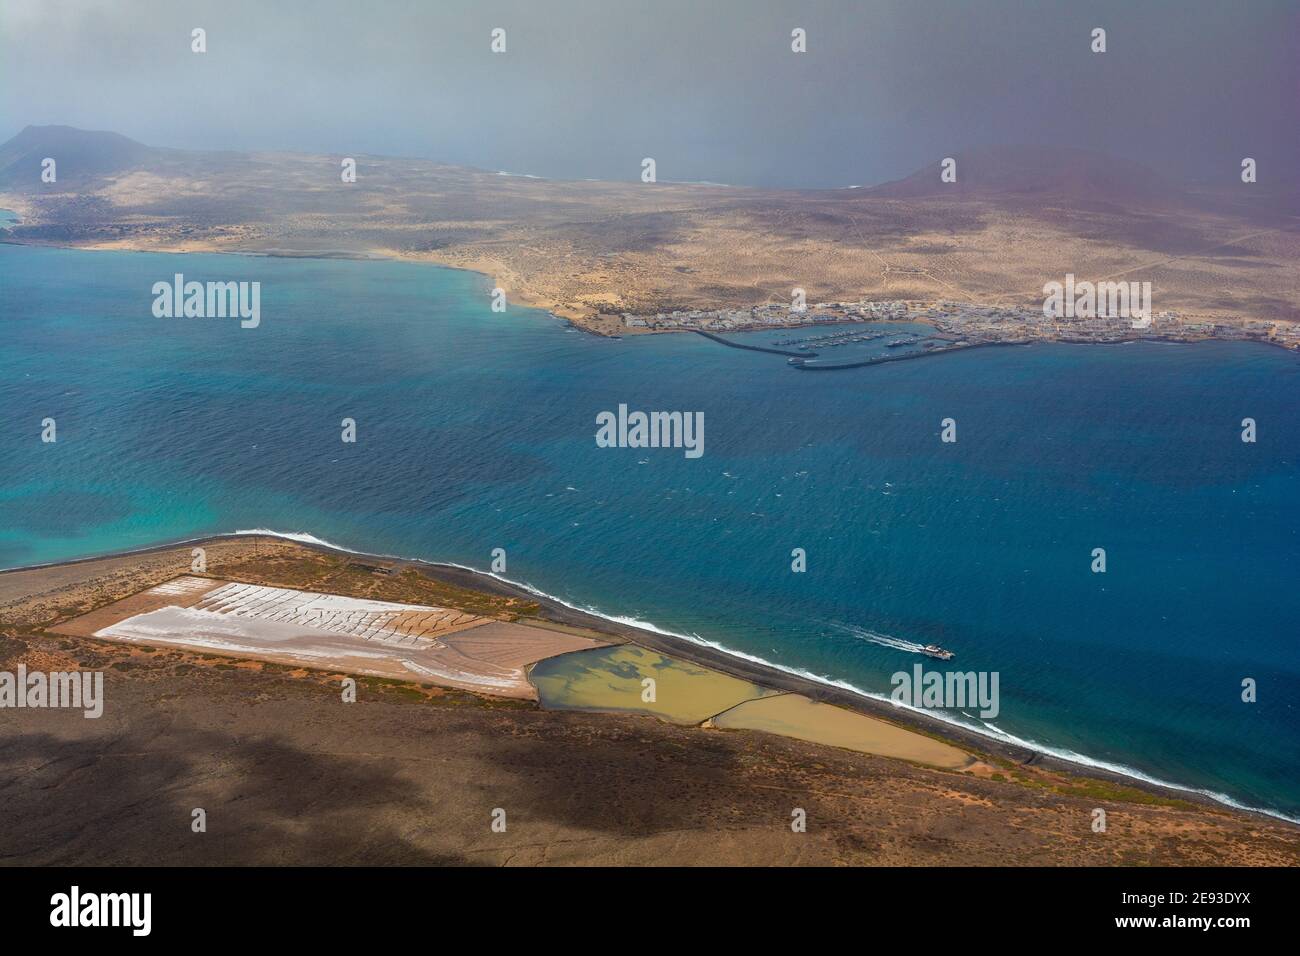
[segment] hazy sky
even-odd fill
[[[1264,170],[1300,171],[1300,0],[913,0],[796,2],[792,0],[252,0],[0,0],[0,140],[29,124],[65,124],[120,132],[155,146],[413,155],[489,168],[568,178],[636,179],[644,156],[656,158],[659,179],[798,186],[869,184],[899,177],[968,146],[1029,143],[1086,146],[1154,164],[1186,177],[1235,176],[1242,156],[1254,156]],[[207,29],[208,53],[190,53],[190,30]],[[507,53],[489,52],[490,30],[507,30]],[[1090,31],[1106,28],[1108,53],[1090,52]],[[807,29],[808,53],[791,53],[790,31]]]

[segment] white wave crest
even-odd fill
[[[881,646],[913,653],[921,653],[924,648],[922,644],[882,634],[854,625],[836,623],[833,626],[840,630],[853,636]]]
[[[412,561],[458,568],[492,578],[568,608],[619,624],[682,640],[775,670],[852,693],[863,698],[889,703],[922,716],[1006,743],[1079,765],[1105,771],[1168,789],[1201,795],[1236,809],[1262,814],[1300,825],[1300,818],[1275,810],[1250,806],[1222,793],[1163,780],[1128,766],[1095,758],[1012,734],[984,721],[973,723],[939,711],[921,709],[892,699],[886,695],[867,690],[840,679],[777,663],[724,645],[692,633],[681,633],[664,629],[651,622],[628,616],[612,614],[594,607],[570,603],[527,582],[513,580],[495,573],[452,562],[438,562],[398,555],[380,554],[349,548],[301,531],[287,532],[259,528],[189,539],[175,544],[212,538],[257,535],[277,537],[357,555]],[[883,646],[906,650],[920,649],[922,645],[848,625],[835,626]]]

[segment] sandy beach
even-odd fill
[[[249,837],[226,845],[222,862],[266,861],[260,839],[286,828],[281,816],[301,779],[261,773],[266,747],[278,748],[290,766],[316,760],[307,791],[316,792],[346,763],[401,762],[387,784],[356,767],[378,795],[333,809],[333,822],[375,827],[355,861],[616,862],[735,862],[872,864],[1219,862],[1295,865],[1300,859],[1300,827],[1043,757],[697,645],[597,618],[472,570],[351,553],[265,536],[230,536],[0,574],[4,666],[108,670],[108,707],[98,723],[56,711],[19,711],[0,739],[0,766],[22,779],[14,800],[101,804],[111,837],[55,853],[57,824],[44,822],[42,843],[0,827],[9,860],[128,861],[122,835],[155,826],[163,797],[187,803],[197,786],[222,806],[252,786],[259,797],[236,814]],[[537,826],[501,845],[486,843],[468,821],[503,803],[520,808]],[[396,807],[435,799],[455,818],[417,836],[394,837]],[[119,782],[107,755],[128,746],[140,773],[173,775],[152,802]],[[276,861],[317,862],[333,835],[295,841]],[[210,620],[174,619],[177,607],[204,609],[239,623],[239,645]],[[811,806],[819,832],[801,843],[789,829],[790,808]],[[542,705],[516,683],[491,688],[494,666],[526,671]],[[339,681],[358,674],[360,704],[339,707]],[[415,648],[429,655],[429,674],[404,667],[420,639],[448,648]],[[1096,840],[1089,825],[1096,805],[1109,809],[1110,837]],[[50,780],[63,761],[89,759],[88,773]],[[187,571],[195,543],[207,550],[208,577]],[[184,848],[142,837],[165,857],[195,862]],[[226,785],[211,777],[219,765],[239,767]],[[88,797],[85,786],[107,787],[113,774],[114,796]],[[645,674],[656,677],[654,701],[643,698]],[[196,747],[209,756],[180,758],[176,747]]]
[[[973,755],[910,730],[831,705],[814,705],[806,697],[786,695],[785,705],[773,711],[752,707],[781,691],[678,657],[672,657],[613,636],[605,641],[554,626],[542,627],[431,605],[390,602],[183,574],[47,628],[50,633],[150,647],[162,646],[222,656],[422,683],[496,697],[541,701],[543,708],[648,715],[682,725],[755,730],[953,769],[986,768]],[[74,564],[89,576],[119,559]],[[9,574],[9,580],[40,581],[39,570]],[[788,707],[792,700],[810,705],[796,714]],[[372,574],[390,571],[384,564],[367,565]],[[31,599],[33,591],[16,590],[21,599]]]

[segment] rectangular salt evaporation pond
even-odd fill
[[[683,725],[695,725],[744,701],[775,694],[773,690],[634,645],[626,645],[566,655],[537,663],[529,674],[544,707],[568,710],[603,711],[649,714]],[[647,700],[646,679],[653,679],[653,700]]]
[[[601,647],[598,641],[566,633],[473,615],[454,609],[380,601],[183,576],[55,627],[60,633],[140,644],[169,646],[228,656],[257,659],[446,686],[497,696],[531,699],[537,696],[525,673],[526,666],[549,656]]]

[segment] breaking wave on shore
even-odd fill
[[[1300,818],[1277,810],[1249,805],[1220,792],[1172,782],[1128,766],[1096,758],[1013,734],[985,721],[962,720],[943,711],[927,710],[893,700],[887,695],[867,690],[844,680],[768,660],[694,634],[668,630],[644,619],[612,613],[592,606],[575,604],[528,583],[460,563],[357,550],[302,531],[285,532],[261,527],[192,537],[145,548],[113,553],[119,555],[149,552],[214,539],[259,536],[273,537],[356,556],[404,561],[454,568],[496,580],[563,607],[611,622],[700,646],[728,656],[867,699],[885,703],[976,735],[1075,764],[1174,791],[1202,796],[1234,809],[1261,814],[1300,826]],[[834,624],[837,629],[880,646],[915,653],[924,645],[850,625]],[[99,559],[110,555],[94,555],[71,562],[66,561],[3,569],[8,573]]]
[[[566,601],[527,582],[511,579],[496,573],[452,562],[361,551],[322,539],[307,532],[284,532],[261,528],[238,530],[228,537],[260,535],[279,538],[359,556],[408,561],[455,568],[497,580],[564,607],[617,624],[680,640],[764,667],[826,686],[846,691],[863,698],[886,703],[971,733],[1078,765],[1122,776],[1154,786],[1202,796],[1238,810],[1262,814],[1294,824],[1300,824],[1300,818],[1275,810],[1247,805],[1225,794],[1160,779],[1135,768],[1087,756],[1065,748],[1055,747],[1015,735],[984,721],[972,723],[940,711],[928,710],[895,701],[887,695],[867,690],[843,680],[774,662],[759,656],[736,650],[696,634],[670,631],[644,620]],[[908,651],[919,651],[923,645],[849,625],[836,624],[838,628],[881,646]]]

